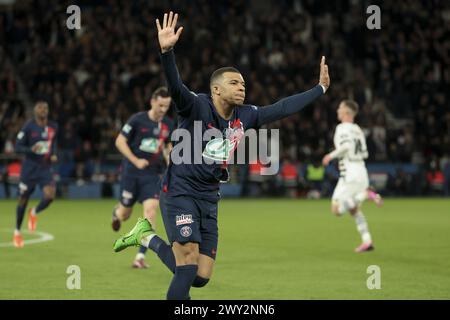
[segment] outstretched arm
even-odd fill
[[[164,14],[163,23],[161,27],[159,19],[156,19],[156,24],[158,31],[158,39],[161,50],[161,60],[166,79],[167,79],[168,88],[175,103],[176,109],[179,114],[186,117],[190,114],[195,102],[196,95],[187,88],[182,82],[176,65],[174,51],[173,53],[173,48],[182,33],[183,27],[180,27],[175,33],[175,29],[178,18],[178,14],[175,14],[175,16],[172,11],[168,14]]]
[[[318,85],[308,91],[285,98],[269,106],[258,109],[258,116],[257,125],[258,127],[263,125],[283,118],[298,112],[307,105],[325,93],[330,84],[330,78],[328,72],[328,67],[325,63],[325,57],[322,57],[320,65],[320,77]]]

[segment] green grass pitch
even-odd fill
[[[338,218],[329,213],[329,200],[222,200],[219,205],[219,249],[212,281],[204,288],[192,288],[191,293],[192,299],[450,299],[450,201],[442,199],[387,199],[383,208],[378,209],[371,203],[365,203],[364,208],[376,249],[372,252],[357,254],[352,251],[360,241],[354,222],[348,215]],[[55,236],[52,241],[26,245],[23,249],[3,246],[11,240],[15,217],[15,201],[0,200],[0,299],[164,299],[172,275],[151,251],[146,255],[151,267],[145,270],[134,270],[130,266],[137,249],[131,248],[119,253],[113,253],[112,244],[118,235],[110,229],[110,215],[114,200],[79,201],[57,200],[39,217],[38,230]],[[81,290],[70,290],[66,288],[67,267],[75,264],[81,268]],[[367,283],[369,265],[378,265],[381,271],[381,289],[368,290]],[[142,213],[142,207],[137,205],[131,219],[122,226],[121,232],[128,231]],[[165,238],[164,228],[159,217],[158,233]],[[26,235],[26,239],[36,238],[36,235]],[[26,229],[26,217],[22,226]]]

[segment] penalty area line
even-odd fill
[[[24,234],[32,235],[36,235],[39,237],[35,239],[24,240],[24,245],[27,245],[40,243],[54,240],[54,236],[52,234],[40,231],[36,231],[32,233],[26,231],[21,232]],[[14,246],[13,242],[0,242],[0,248],[3,247],[12,247]],[[11,230],[5,229],[0,230],[3,232],[7,232],[12,234]]]

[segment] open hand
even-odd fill
[[[320,75],[319,84],[326,88],[324,89],[326,90],[329,88],[330,84],[330,79],[328,71],[328,67],[326,63],[325,65],[325,56],[322,56],[321,62],[320,65]]]
[[[158,38],[162,54],[172,49],[178,40],[183,30],[183,27],[180,27],[175,33],[175,29],[177,22],[178,18],[178,14],[174,15],[171,10],[169,14],[165,13],[164,15],[162,28],[160,24],[159,19],[156,19],[156,24],[158,31]]]

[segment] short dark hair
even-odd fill
[[[218,69],[213,72],[210,78],[210,85],[225,73],[227,72],[240,73],[240,71],[233,67],[223,67]]]
[[[347,99],[346,99],[342,101],[343,104],[351,110],[352,110],[355,116],[357,114],[359,110],[359,106],[357,102],[353,100]]]
[[[49,104],[47,100],[45,99],[37,99],[35,101],[34,99],[34,104],[35,108],[38,104],[42,103],[45,103],[47,105]]]
[[[158,88],[152,93],[151,99],[157,99],[159,97],[165,98],[170,97],[170,94],[167,88],[168,87],[162,86]]]

